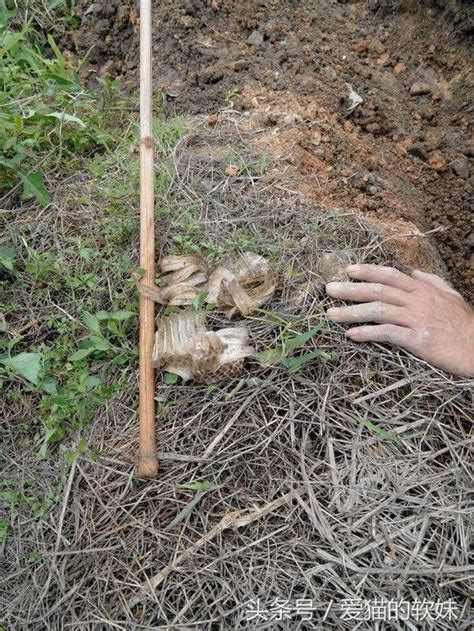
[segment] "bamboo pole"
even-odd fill
[[[152,54],[151,27],[152,23],[151,0],[140,0],[140,265],[145,271],[142,283],[150,286],[154,284],[154,150],[152,120]],[[141,293],[140,297],[139,338],[139,451],[137,474],[139,478],[154,478],[158,471],[158,462],[156,448],[155,430],[154,371],[151,360],[154,334],[154,304],[152,300]]]

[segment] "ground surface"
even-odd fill
[[[222,260],[228,253],[250,248],[268,257],[280,277],[279,289],[265,311],[237,323],[249,326],[251,342],[259,352],[289,344],[296,335],[312,333],[292,357],[316,353],[294,373],[279,363],[268,368],[251,359],[240,377],[212,384],[165,385],[161,371],[157,375],[157,431],[160,453],[159,478],[143,483],[134,478],[137,437],[136,359],[129,352],[124,365],[114,353],[120,338],[112,337],[114,349],[85,363],[91,372],[117,387],[82,430],[68,431],[59,449],[51,444],[47,460],[38,460],[38,443],[31,440],[31,425],[38,406],[38,396],[20,384],[19,396],[11,399],[4,431],[5,483],[10,507],[3,547],[5,574],[0,596],[4,626],[14,630],[196,629],[207,631],[238,629],[353,629],[357,623],[343,608],[348,599],[408,601],[423,614],[418,601],[454,602],[456,620],[411,618],[416,629],[470,629],[469,503],[472,381],[452,379],[403,352],[378,345],[356,345],[344,340],[342,326],[326,321],[323,313],[331,303],[323,290],[328,271],[324,255],[345,254],[348,259],[401,265],[403,254],[359,216],[306,201],[299,190],[299,173],[287,171],[254,151],[255,132],[247,129],[247,117],[227,109],[210,124],[206,117],[193,120],[176,146],[157,155],[159,254],[198,250],[211,261]],[[102,283],[109,283],[100,308],[131,306],[131,288],[123,269],[112,264],[137,252],[136,142],[105,161],[99,180],[86,173],[57,187],[53,208],[43,216],[39,229],[34,207],[16,208],[13,226],[40,251],[50,248],[50,236],[99,247],[104,269],[84,291],[78,283],[72,292],[63,290],[61,268],[48,271],[47,291],[34,287],[8,321],[54,342],[49,322],[59,306],[68,315],[63,327],[79,326],[83,308]],[[225,314],[217,310],[208,313],[208,327],[230,326]],[[62,254],[65,267],[78,254],[73,250]],[[135,226],[119,235],[110,231],[118,225]],[[60,453],[66,448],[73,457],[69,467]],[[133,345],[136,337],[129,326],[126,345]],[[380,629],[400,629],[394,621],[381,624]],[[34,309],[41,326],[28,322]],[[90,260],[77,263],[87,271]]]
[[[472,58],[468,48],[472,27],[472,7],[464,2],[417,3],[416,11],[406,11],[414,3],[386,2],[337,2],[333,0],[296,2],[275,0],[265,2],[241,1],[166,0],[155,4],[153,16],[156,85],[166,94],[168,111],[210,113],[227,104],[249,113],[252,120],[279,144],[278,155],[305,177],[305,196],[332,206],[344,206],[396,224],[390,230],[403,233],[410,229],[398,220],[414,224],[421,232],[436,230],[432,237],[456,287],[472,300],[473,261],[472,200]],[[126,86],[136,85],[138,15],[134,2],[100,1],[93,4],[80,0],[76,12],[82,24],[65,42],[74,53],[82,54],[93,45],[86,72],[121,76]],[[344,101],[346,81],[364,98],[364,103],[349,116]],[[430,267],[430,261],[420,260],[421,266]]]
[[[259,353],[285,345],[305,333],[305,343],[283,359],[308,360],[293,372],[282,361],[269,367],[252,358],[239,378],[211,384],[167,384],[158,370],[156,400],[161,472],[156,480],[141,483],[134,475],[137,441],[137,299],[132,273],[138,265],[138,144],[133,123],[123,123],[110,149],[91,158],[66,178],[48,174],[52,203],[42,209],[33,201],[12,200],[2,212],[11,227],[6,244],[16,246],[15,269],[2,271],[5,335],[14,352],[42,352],[45,373],[35,387],[15,371],[3,372],[2,479],[0,622],[7,630],[104,630],[353,629],[358,622],[343,614],[346,599],[409,601],[422,617],[421,601],[453,601],[457,620],[412,617],[410,626],[394,621],[380,623],[379,629],[470,629],[473,568],[469,556],[473,381],[449,376],[404,352],[381,345],[357,345],[344,339],[344,327],[326,320],[327,256],[410,267],[424,265],[444,270],[435,247],[416,230],[435,227],[434,209],[444,213],[443,196],[453,195],[452,210],[462,205],[470,179],[435,169],[428,130],[445,134],[437,149],[446,161],[467,159],[467,132],[461,111],[468,90],[463,49],[436,19],[415,22],[404,13],[368,12],[365,4],[290,2],[230,3],[155,2],[156,29],[166,34],[156,52],[168,111],[205,112],[184,121],[156,118],[156,193],[157,255],[198,251],[213,263],[237,251],[251,250],[267,256],[279,277],[279,289],[265,310],[244,321]],[[137,13],[128,2],[78,2],[79,30],[67,37],[69,49],[98,44],[85,71],[120,72],[131,87],[136,53]],[[441,252],[452,270],[455,253],[463,262],[467,220],[449,224]],[[407,94],[420,64],[434,70],[423,78],[443,94],[440,99]],[[339,99],[347,79],[366,101],[348,120]],[[210,329],[229,325],[223,311],[208,312]],[[456,34],[465,38],[466,22],[459,10]],[[445,47],[429,53],[434,31]],[[402,59],[408,68],[397,78],[394,63]],[[425,109],[433,109],[435,125],[428,124]],[[465,273],[454,278],[467,293]],[[352,47],[370,34],[368,39],[357,53]],[[415,45],[409,45],[410,29],[416,29]],[[389,66],[376,63],[388,51]],[[130,104],[119,102],[113,110],[125,111]],[[411,154],[402,147],[421,146]],[[56,388],[44,378],[54,375]]]

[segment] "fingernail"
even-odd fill
[[[332,293],[337,292],[340,288],[341,283],[332,281],[327,284],[326,285],[326,292],[331,295]]]
[[[339,312],[339,309],[337,308],[329,308],[326,313],[327,317],[332,318],[337,316]]]
[[[359,266],[356,264],[351,264],[345,268],[346,273],[355,272],[357,271]]]

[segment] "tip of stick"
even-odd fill
[[[141,456],[138,461],[136,470],[136,474],[139,479],[149,479],[156,478],[158,473],[158,459],[154,456]]]

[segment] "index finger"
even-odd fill
[[[347,274],[354,279],[384,284],[392,287],[410,292],[415,290],[418,285],[417,281],[413,278],[406,274],[401,272],[395,268],[370,264],[357,264],[353,265],[349,265],[346,269]]]

